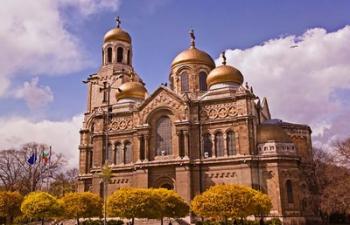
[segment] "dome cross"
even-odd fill
[[[117,28],[120,28],[121,21],[119,16],[118,15],[115,19]]]
[[[226,65],[226,60],[225,51],[222,52],[222,57],[223,61],[222,64],[225,65]]]
[[[191,42],[191,47],[195,48],[195,36],[194,31],[192,28],[189,33],[190,34]]]

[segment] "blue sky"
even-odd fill
[[[100,65],[102,40],[104,33],[115,25],[114,18],[119,15],[122,21],[122,28],[128,31],[133,39],[134,67],[146,82],[148,90],[152,91],[162,82],[167,81],[171,61],[179,52],[189,46],[188,30],[192,28],[195,30],[197,47],[206,51],[216,60],[223,50],[230,49],[232,54],[228,57],[231,64],[236,66],[259,46],[276,46],[271,41],[279,39],[286,40],[290,37],[296,37],[292,42],[298,42],[309,29],[322,28],[327,34],[339,32],[350,23],[350,1],[344,0],[291,1],[269,0],[247,0],[243,1],[223,0],[219,1],[207,0],[103,0],[55,0],[51,1],[41,0],[37,3],[21,0],[5,0],[0,12],[2,23],[7,23],[0,31],[0,47],[6,51],[0,52],[0,58],[4,63],[0,65],[0,82],[8,84],[0,88],[0,119],[15,118],[22,119],[34,124],[44,121],[68,121],[84,112],[86,104],[86,89],[82,82],[88,75],[97,71]],[[270,103],[274,115],[288,117],[283,119],[298,122],[316,124],[324,123],[323,128],[317,128],[316,135],[323,135],[324,129],[331,129],[332,119],[337,113],[344,114],[343,108],[348,108],[350,96],[349,80],[339,78],[323,101],[339,102],[337,111],[324,109],[327,113],[316,122],[311,116],[307,117],[299,114],[308,114],[308,111],[297,111],[293,114],[284,113],[282,103]],[[260,86],[269,86],[264,80],[256,81],[256,76],[267,77],[271,75],[267,73],[257,75],[252,73],[244,73],[246,79],[259,91],[267,90]],[[17,90],[25,87],[25,82],[30,83],[42,91],[29,100],[28,92]],[[279,86],[278,90],[283,92],[284,79],[278,79],[279,83],[270,82],[272,86],[269,90]],[[28,42],[28,46],[23,43],[13,49],[9,47],[13,39]],[[274,98],[274,96],[288,93],[274,93],[267,91],[267,94],[258,92],[258,95]],[[23,33],[12,27],[18,24],[26,28]],[[350,62],[340,58],[342,68]],[[251,71],[247,65],[242,66],[243,72]],[[296,103],[292,107],[302,107],[303,101]],[[317,37],[324,34],[315,32],[310,36]],[[329,78],[325,78],[318,83],[326,83]],[[35,27],[33,34],[27,27]],[[335,61],[326,68],[339,64]],[[16,57],[21,56],[19,61],[13,62]],[[42,97],[47,100],[36,102]],[[274,50],[264,52],[273,54]],[[9,146],[9,141],[2,145]],[[342,133],[349,130],[340,129]],[[259,60],[260,52],[255,60]],[[313,97],[305,95],[305,99]],[[296,83],[295,88],[302,84]],[[284,81],[290,82],[289,78]]]

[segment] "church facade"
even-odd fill
[[[131,36],[121,28],[118,20],[117,26],[105,34],[102,49],[102,63],[98,72],[89,76],[86,82],[88,89],[87,108],[81,132],[79,175],[78,191],[91,191],[103,195],[103,181],[100,175],[104,164],[108,164],[112,170],[112,177],[107,189],[109,194],[122,187],[164,188],[173,189],[189,202],[196,195],[216,184],[242,184],[262,191],[271,197],[273,205],[270,216],[279,217],[287,224],[307,224],[318,217],[318,206],[317,189],[312,162],[311,128],[306,125],[289,123],[276,119],[272,119],[266,98],[260,99],[244,81],[242,73],[234,67],[227,64],[223,53],[222,65],[216,66],[212,57],[195,46],[195,38],[192,31],[190,46],[175,57],[171,64],[168,84],[162,84],[152,93],[148,93],[143,80],[135,71],[132,65],[133,52]]]

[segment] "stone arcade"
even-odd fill
[[[195,38],[192,31],[190,47],[176,56],[170,66],[169,85],[162,85],[152,93],[148,94],[141,76],[136,73],[132,65],[133,50],[131,36],[119,26],[121,21],[117,20],[117,26],[106,33],[102,47],[102,63],[98,73],[89,76],[86,83],[88,88],[87,109],[81,131],[79,177],[79,191],[90,191],[103,194],[103,182],[100,176],[102,166],[106,161],[113,170],[112,182],[108,185],[108,195],[120,187],[162,187],[176,190],[188,203],[195,195],[204,191],[213,185],[225,183],[242,184],[261,190],[271,197],[273,205],[270,215],[280,217],[287,224],[304,224],[318,218],[318,201],[312,163],[311,128],[306,125],[288,123],[280,120],[272,119],[266,98],[260,99],[247,84],[243,85],[243,76],[239,70],[226,64],[226,60],[223,54],[222,65],[216,66],[210,55],[195,46]]]

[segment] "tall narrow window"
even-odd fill
[[[145,140],[143,134],[140,138],[140,160],[144,160],[145,158]]]
[[[185,156],[184,151],[184,146],[185,148],[184,144],[185,146],[184,139],[184,135],[183,131],[180,131],[180,134],[178,135],[179,139],[179,151],[180,149],[179,154],[180,157],[184,157]]]
[[[91,169],[93,166],[93,150],[92,148],[89,152],[89,163],[87,164],[89,164],[88,168]]]
[[[122,47],[118,47],[117,50],[117,62],[119,63],[123,61],[123,48]]]
[[[200,91],[207,91],[207,82],[206,84],[207,74],[204,72],[200,72],[199,75],[199,83]]]
[[[100,193],[100,198],[102,198],[103,200],[104,196],[104,182],[102,182],[104,181],[100,182],[100,190],[99,195]]]
[[[228,133],[227,131],[227,151],[229,152],[227,152],[229,156],[234,155],[236,154],[235,139],[235,135],[233,131],[229,131]]]
[[[165,116],[163,116],[157,121],[156,126],[156,155],[168,155],[172,153],[171,144],[172,146],[172,139],[171,122],[169,117]]]
[[[117,143],[115,147],[116,155],[115,164],[119,164],[123,163],[123,153],[122,155],[123,148],[122,150],[122,145],[121,143]]]
[[[110,46],[107,50],[107,63],[112,63],[112,49]]]
[[[183,72],[181,75],[180,80],[181,78],[181,91],[184,92],[188,92],[189,90],[189,79],[188,74],[187,72]]]
[[[215,146],[216,156],[219,157],[224,156],[224,145],[223,134],[221,132],[217,132],[219,133],[216,133],[215,138]]]
[[[212,146],[211,135],[208,133],[203,136],[203,155],[204,153],[203,157],[205,158],[210,157],[212,157]]]
[[[124,160],[125,164],[128,164],[132,162],[132,147],[130,142],[127,142],[125,145],[125,149]]]
[[[107,159],[109,163],[112,163],[113,161],[113,149],[112,144],[109,143],[108,146]]]
[[[287,202],[290,203],[294,203],[293,194],[293,189],[291,180],[287,180],[286,183],[287,198]]]
[[[127,64],[130,65],[131,65],[131,54],[130,50],[128,50],[127,57]]]

